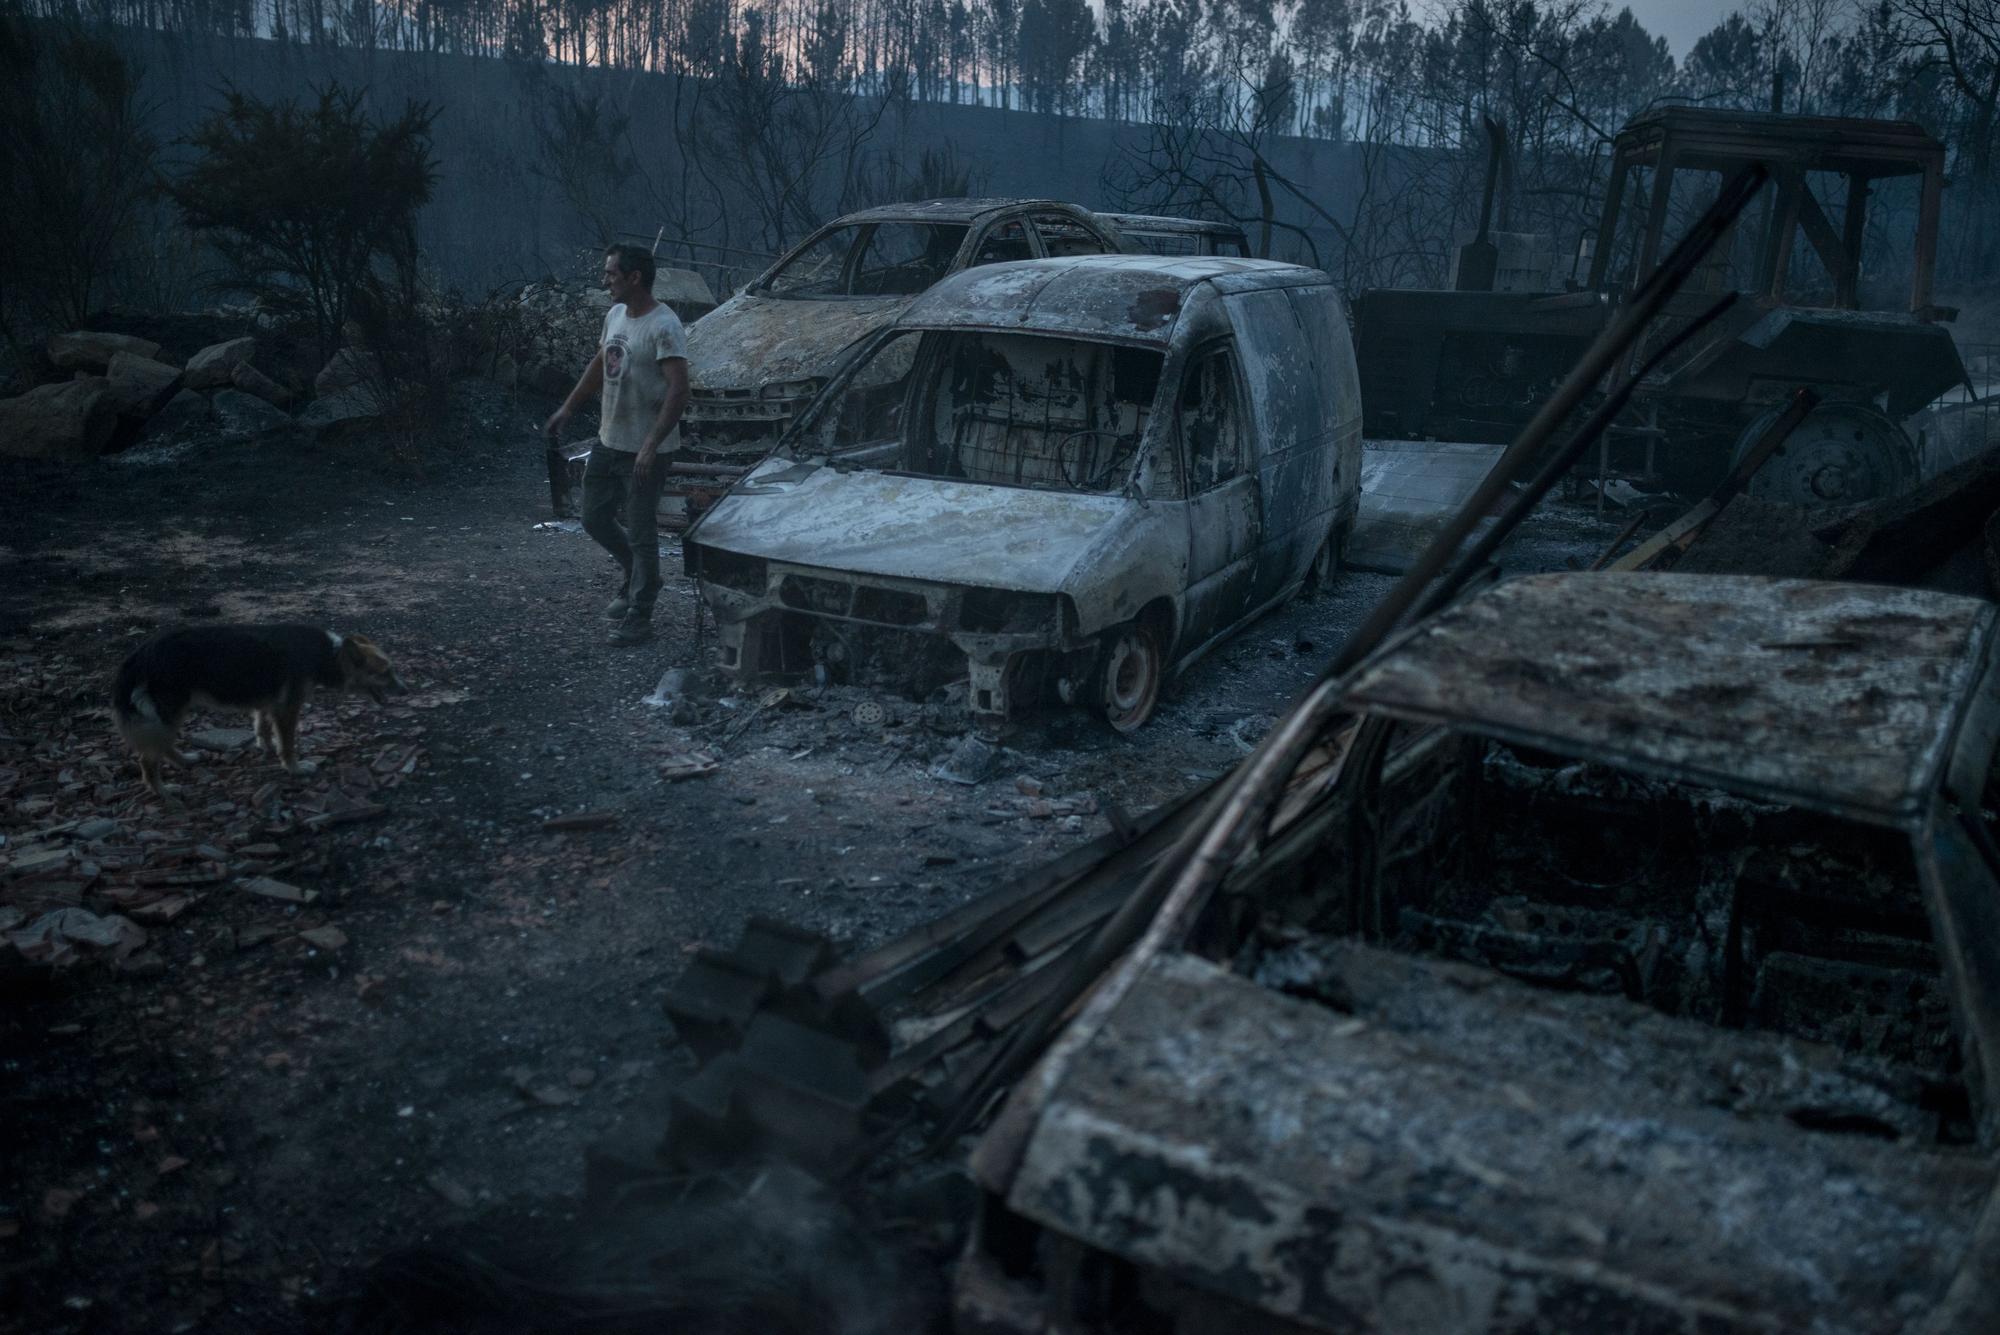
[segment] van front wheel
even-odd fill
[[[1341,565],[1338,537],[1338,533],[1329,533],[1308,567],[1301,586],[1301,591],[1309,600],[1327,592]]]
[[[1163,654],[1154,630],[1142,624],[1128,624],[1107,633],[1100,666],[1099,693],[1106,722],[1118,733],[1131,733],[1144,724],[1150,717],[1157,702],[1164,674]]]

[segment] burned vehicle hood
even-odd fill
[[[697,389],[754,389],[764,385],[824,375],[838,354],[857,338],[894,320],[913,299],[907,296],[818,300],[774,298],[744,291],[693,324],[686,332],[692,381]]]
[[[830,468],[773,459],[712,508],[689,534],[689,541],[747,556],[850,572],[1028,592],[1059,593],[1096,566],[1089,558],[1116,550],[1134,504],[1122,495],[1079,494]]]

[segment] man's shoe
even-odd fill
[[[634,614],[625,617],[618,626],[610,632],[609,641],[612,645],[629,646],[642,644],[652,639],[652,628],[648,617]]]
[[[612,600],[606,607],[606,613],[609,619],[616,621],[623,621],[627,616],[630,610],[629,598],[622,593]]]

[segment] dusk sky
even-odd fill
[[[1731,11],[1747,7],[1744,0],[1625,0],[1624,6],[1613,0],[1612,11],[1628,6],[1649,32],[1665,37],[1676,60],[1684,59],[1692,44]]]

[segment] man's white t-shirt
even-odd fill
[[[600,342],[603,359],[603,382],[599,441],[609,449],[635,454],[640,448],[666,397],[666,382],[659,363],[666,358],[686,358],[684,330],[676,315],[662,303],[638,318],[629,317],[625,304],[614,304],[606,314]],[[680,434],[678,425],[659,446],[660,454],[669,454],[678,449]]]

